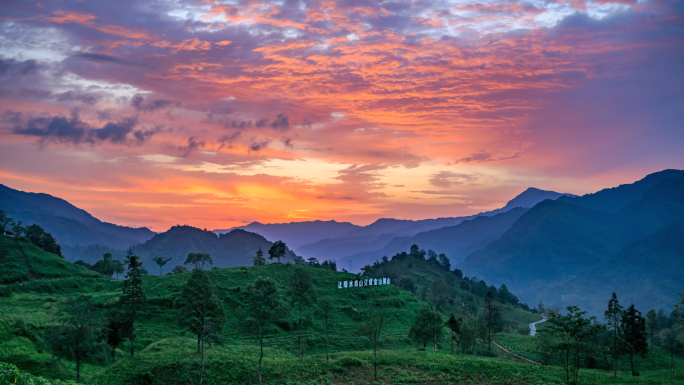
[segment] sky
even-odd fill
[[[0,5],[0,183],[23,191],[43,192],[65,199],[104,221],[162,231],[178,223],[218,230],[256,221],[270,223],[331,219],[365,225],[381,218],[419,219],[468,215],[501,207],[528,187],[582,194],[639,180],[647,174],[669,168],[684,169],[684,1],[568,0],[271,1],[267,0],[141,1],[3,1]]]

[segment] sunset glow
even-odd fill
[[[115,2],[63,1],[27,2],[3,1],[0,7],[0,183],[23,191],[44,192],[67,200],[104,221],[162,231],[178,223],[218,230],[256,221],[266,223],[332,219],[365,225],[383,217],[414,219],[467,215],[500,207],[528,187],[579,194],[634,181],[653,171],[684,166],[684,7],[681,1],[578,0],[574,1],[285,1],[175,1],[145,2],[124,0]]]

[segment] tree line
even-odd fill
[[[63,258],[60,245],[59,245],[51,234],[46,232],[41,226],[34,224],[27,226],[22,226],[22,221],[14,222],[8,214],[2,210],[0,210],[0,235],[5,235],[17,238],[25,238],[44,251],[51,253]]]

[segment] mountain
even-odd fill
[[[153,236],[154,232],[146,228],[133,228],[102,222],[85,211],[74,206],[65,200],[42,193],[31,193],[12,189],[0,184],[0,209],[5,211],[15,221],[22,221],[24,226],[32,224],[37,224],[53,235],[62,246],[75,246],[100,245],[119,250],[124,250],[134,244],[145,242]]]
[[[270,224],[264,224],[257,222],[253,222],[248,225],[225,230],[214,230],[214,232],[220,235],[234,230],[239,229],[259,234],[272,241],[283,240],[290,248],[295,249],[302,245],[316,242],[324,238],[333,237],[348,233],[361,227],[348,222],[324,221],[317,220],[315,221],[297,222]]]
[[[640,194],[631,193],[632,202],[627,202],[625,191],[636,191],[626,187],[602,191],[601,202],[609,202],[612,194],[617,200],[622,199],[623,206],[613,213],[574,204],[575,199],[546,200],[538,204],[520,217],[502,237],[484,248],[469,255],[460,266],[465,273],[487,279],[496,283],[505,283],[517,291],[527,290],[529,297],[522,298],[527,301],[540,290],[534,287],[555,284],[581,274],[585,270],[611,260],[623,247],[660,229],[675,219],[684,217],[684,172],[674,173],[667,170],[664,178],[645,177],[650,181],[660,179]]]
[[[488,217],[507,212],[516,207],[528,208],[545,199],[555,199],[559,197],[573,195],[542,190],[534,188],[529,188],[505,204],[503,208],[470,216],[419,220],[415,221],[386,218],[380,219],[370,225],[358,228],[346,234],[321,240],[296,248],[295,251],[306,258],[313,257],[320,259],[333,259],[342,262],[349,262],[355,268],[359,268],[384,255],[391,255],[415,243],[426,249],[443,250],[450,258],[454,258],[452,262],[459,261],[465,257],[465,253],[473,251],[477,248],[485,246],[488,242],[492,241],[505,230],[495,226],[497,230],[487,233],[490,238],[477,238],[480,243],[474,241],[465,245],[456,235],[456,240],[448,246],[438,237],[430,235],[412,241],[408,239],[420,233],[448,227],[456,226],[466,221],[481,217]],[[446,233],[452,234],[447,229]]]
[[[155,275],[159,268],[151,261],[156,255],[165,258],[173,258],[164,268],[163,272],[168,272],[176,266],[183,264],[189,253],[201,252],[210,254],[213,261],[213,266],[220,267],[249,266],[253,265],[253,257],[260,247],[263,251],[265,258],[269,258],[268,251],[272,244],[261,235],[238,229],[225,234],[217,235],[213,232],[188,226],[175,226],[165,232],[158,234],[148,241],[133,248],[133,252],[141,257],[147,270]],[[288,249],[286,256],[282,258],[281,262],[291,262],[296,255]]]
[[[565,303],[573,303],[595,315],[601,315],[612,292],[616,292],[624,305],[633,303],[644,312],[650,309],[671,309],[677,298],[684,288],[684,218],[680,218],[647,236],[627,244],[612,258],[598,265],[583,271],[567,281],[541,288],[531,295],[523,294],[534,300],[534,304],[541,299],[548,305],[561,305]]]
[[[411,245],[415,244],[422,248],[434,250],[437,254],[443,253],[447,255],[453,265],[461,261],[472,252],[481,248],[500,237],[519,218],[528,210],[520,207],[492,216],[480,216],[464,221],[457,225],[444,227],[419,233],[413,236],[401,237],[395,237],[381,249],[370,252],[364,252],[346,256],[339,261],[341,262],[351,260],[362,266],[369,264],[385,255],[389,256],[409,249]]]

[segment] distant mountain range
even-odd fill
[[[79,246],[98,245],[117,250],[124,250],[133,245],[144,242],[153,237],[155,233],[146,228],[133,228],[102,222],[85,211],[74,206],[65,200],[42,193],[31,193],[12,189],[0,184],[0,209],[5,211],[16,221],[22,221],[24,226],[32,224],[37,224],[53,235],[62,246]]]

